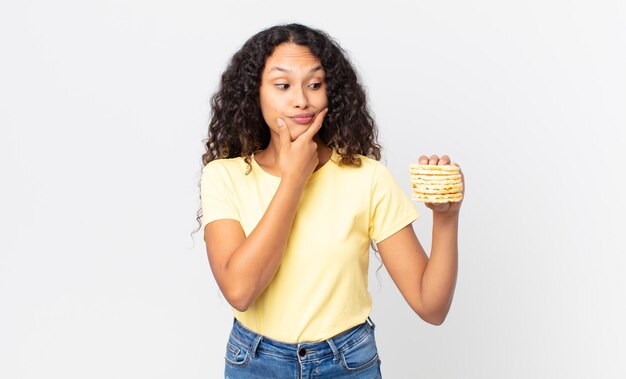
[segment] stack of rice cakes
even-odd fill
[[[458,202],[462,200],[463,194],[462,195],[463,187],[459,167],[452,165],[427,165],[415,164],[410,166],[410,173],[412,185],[412,199],[428,203],[435,203]]]

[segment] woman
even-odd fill
[[[412,203],[380,160],[375,123],[367,108],[366,97],[353,68],[338,45],[324,32],[296,24],[275,26],[252,36],[232,58],[212,99],[212,111],[201,182],[202,224],[210,266],[219,288],[232,307],[235,316],[225,355],[225,376],[229,378],[288,378],[292,377],[381,378],[373,324],[369,316],[372,301],[367,289],[369,248],[372,241],[376,244],[384,265],[411,308],[425,321],[439,326],[444,320],[450,307],[456,282],[458,217],[461,203],[427,204],[433,211],[433,239],[430,260],[415,235],[411,224],[419,215]],[[449,157],[419,157],[421,164],[450,164]]]

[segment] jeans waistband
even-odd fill
[[[335,356],[335,360],[339,360],[340,352],[350,348],[358,343],[374,331],[375,325],[369,316],[366,321],[324,341],[314,342],[286,343],[269,338],[256,333],[246,328],[234,317],[233,326],[230,337],[234,339],[239,343],[247,347],[250,351],[252,358],[261,353],[269,354],[295,360],[306,361],[318,360],[330,356]]]

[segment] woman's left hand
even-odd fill
[[[462,200],[458,202],[438,203],[425,203],[426,206],[431,209],[434,213],[443,214],[451,214],[458,213],[461,207],[463,199]],[[419,158],[418,163],[425,165],[427,164],[432,165],[446,165],[451,164],[460,167],[457,163],[452,163],[449,156],[445,155],[439,157],[436,155],[431,155],[430,158],[422,154]],[[461,176],[463,197],[464,199],[464,195],[465,185],[463,171],[459,169]]]

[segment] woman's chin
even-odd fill
[[[294,141],[306,131],[311,126],[309,125],[298,125],[294,126],[290,126],[291,141],[293,142]]]

